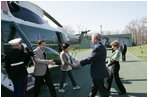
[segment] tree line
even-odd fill
[[[123,32],[125,33],[132,34],[132,44],[135,45],[140,45],[147,44],[147,19],[148,18],[144,17],[140,19],[136,19],[129,22],[125,27],[124,31]]]
[[[132,20],[126,25],[124,30],[122,31],[118,31],[114,32],[110,31],[104,32],[103,30],[103,34],[107,35],[116,34],[122,34],[120,33],[125,34],[131,34],[132,36],[132,44],[135,45],[140,45],[147,44],[147,19],[146,17],[142,17],[144,18]],[[70,26],[65,26],[63,27],[63,31],[68,33],[73,34],[75,33],[75,31],[72,26],[68,25]],[[79,27],[79,32],[84,31],[81,29],[83,28],[79,26],[78,29]]]

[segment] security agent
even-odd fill
[[[127,47],[124,43],[124,42],[123,40],[121,47],[120,45],[120,49],[122,56],[122,61],[126,61],[126,57]]]
[[[26,69],[26,66],[30,60],[30,57],[33,56],[33,52],[31,50],[27,49],[27,51],[24,51],[23,48],[22,49],[20,42],[21,44],[21,38],[17,38],[15,39],[14,39],[8,42],[8,43],[12,45],[12,49],[9,50],[6,54],[5,61],[6,59],[5,64],[6,71],[8,74],[9,79],[11,79],[14,86],[14,96],[17,97],[25,97],[27,85],[27,77],[28,73]]]

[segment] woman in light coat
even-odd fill
[[[73,86],[74,91],[76,89],[80,89],[79,85],[78,87],[73,77],[72,71],[72,67],[76,67],[75,66],[72,61],[72,59],[68,52],[69,50],[69,48],[68,48],[70,45],[66,43],[65,42],[62,46],[62,52],[60,54],[60,58],[62,63],[61,68],[62,75],[62,79],[60,83],[59,91],[60,93],[64,93],[66,91],[63,89],[63,85],[65,81],[67,73],[68,75],[69,76]]]

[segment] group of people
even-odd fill
[[[68,53],[70,45],[68,43],[64,43],[62,46],[62,51],[60,54],[60,58],[62,63],[61,68],[62,76],[58,92],[62,93],[66,92],[65,91],[63,87],[65,81],[67,73],[72,83],[74,91],[75,90],[80,89],[80,86],[78,86],[73,76],[72,72],[72,68],[78,66],[84,66],[89,64],[90,66],[90,72],[92,80],[92,87],[89,96],[92,97],[96,96],[96,95],[99,90],[100,95],[103,97],[108,97],[110,93],[110,90],[113,78],[114,78],[117,85],[120,91],[119,94],[122,95],[126,93],[126,89],[125,88],[120,80],[119,75],[120,66],[119,62],[120,54],[119,46],[119,42],[116,40],[111,43],[112,49],[114,50],[109,60],[107,61],[106,62],[106,57],[107,53],[105,48],[101,41],[101,35],[98,33],[92,35],[92,43],[94,44],[94,48],[90,56],[89,57],[85,59],[80,61],[76,61],[76,66],[73,62],[72,58]],[[43,40],[38,41],[38,47],[33,51],[27,47],[27,51],[24,51],[21,47],[21,40],[22,39],[18,38],[10,41],[8,42],[12,45],[12,49],[6,54],[6,61],[5,66],[9,77],[12,81],[14,86],[14,96],[25,96],[26,89],[27,85],[27,78],[28,72],[27,74],[26,66],[31,56],[34,58],[34,63],[35,61],[34,68],[35,66],[33,75],[35,78],[34,96],[36,97],[39,96],[40,88],[43,83],[44,79],[49,89],[50,93],[52,97],[56,97],[57,96],[56,91],[51,78],[50,73],[48,66],[50,64],[54,66],[55,62],[52,60],[48,60],[45,52],[46,42]],[[110,71],[110,75],[107,70],[108,66],[112,66],[111,70]],[[124,50],[126,46],[122,45],[120,49]],[[106,85],[104,82],[104,78],[108,78]],[[122,59],[125,60],[125,54]]]

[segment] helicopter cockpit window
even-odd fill
[[[62,33],[64,42],[68,43],[67,42],[67,38],[66,34]]]
[[[37,32],[27,32],[26,35],[31,42],[35,44],[37,44],[38,40],[39,40],[39,36]]]
[[[25,21],[27,21],[39,24],[44,24],[44,21],[40,16],[28,9],[20,6],[13,2],[8,2],[8,4],[10,11],[12,14],[12,15]]]
[[[58,42],[56,34],[54,31],[49,31],[51,32],[48,31],[46,32],[44,32],[40,33],[40,39],[44,39],[45,40],[47,44],[57,44]]]
[[[8,41],[14,38],[16,31],[16,30],[12,25],[11,27],[11,23],[7,22],[2,21],[4,22],[0,23],[2,24],[2,29],[1,27],[2,31],[3,41],[7,43]]]

